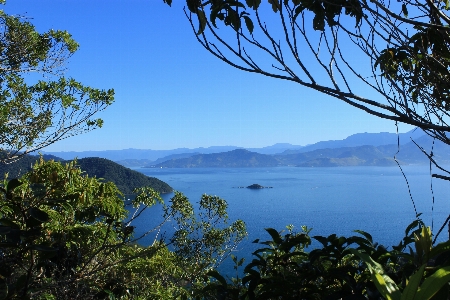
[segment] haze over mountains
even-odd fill
[[[188,168],[197,167],[262,167],[285,166],[314,167],[347,166],[386,166],[395,165],[394,154],[401,164],[415,164],[428,162],[427,158],[412,141],[413,140],[429,152],[434,141],[421,130],[417,129],[406,133],[397,134],[393,133],[360,133],[352,135],[343,140],[323,141],[311,145],[303,146],[281,143],[261,148],[244,148],[233,146],[219,146],[192,149],[182,148],[170,150],[144,150],[134,149],[99,151],[73,152],[51,152],[47,153],[66,159],[92,156],[108,158],[128,167]],[[443,163],[450,162],[450,156],[443,143],[435,141],[433,152],[436,159]]]

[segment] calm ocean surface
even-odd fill
[[[198,202],[202,194],[216,195],[228,201],[228,211],[230,220],[242,219],[247,225],[249,238],[238,247],[241,251],[235,254],[243,258],[243,251],[248,253],[255,249],[251,242],[255,239],[267,240],[271,237],[263,230],[269,227],[281,230],[291,223],[299,230],[302,224],[312,228],[311,236],[318,235],[326,236],[334,233],[347,236],[354,235],[352,231],[357,229],[369,232],[373,237],[375,242],[388,246],[396,245],[404,235],[405,228],[416,217],[405,180],[398,167],[363,167],[311,168],[279,167],[277,168],[221,168],[169,169],[137,168],[138,171],[166,182],[176,190],[182,192],[194,203]],[[403,166],[418,213],[423,213],[422,218],[429,227],[433,221],[435,234],[450,213],[450,182],[431,178],[428,166]],[[133,224],[140,233],[156,223],[161,214],[157,207],[149,211]],[[256,190],[236,188],[249,185],[255,183],[274,188]],[[438,240],[444,240],[448,237],[445,229]],[[167,203],[173,194],[162,195]],[[141,242],[150,244],[150,238]],[[430,187],[433,184],[433,195]]]

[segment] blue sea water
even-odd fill
[[[134,169],[144,174],[157,178],[166,182],[176,190],[182,192],[194,203],[199,201],[202,194],[216,195],[227,201],[229,206],[228,211],[230,220],[242,219],[246,223],[249,236],[238,248],[237,256],[249,258],[248,254],[255,249],[255,245],[250,242],[256,239],[267,240],[271,237],[265,232],[263,228],[285,229],[286,225],[293,224],[299,231],[302,224],[312,228],[311,236],[318,235],[327,236],[334,233],[346,236],[355,235],[354,230],[362,230],[370,233],[375,241],[386,246],[396,245],[403,237],[406,226],[414,220],[416,214],[413,203],[427,225],[432,226],[435,234],[450,213],[450,182],[431,178],[429,166],[403,166],[413,200],[410,196],[405,178],[398,167],[361,167],[315,168],[280,167],[274,168],[220,168],[170,169],[140,168]],[[134,224],[139,234],[156,224],[161,217],[161,210],[157,208],[148,211]],[[255,183],[273,188],[255,190],[237,187],[247,186]],[[445,229],[438,240],[445,240],[449,237]],[[167,194],[162,197],[167,202],[174,194]],[[150,236],[141,243],[150,243]]]

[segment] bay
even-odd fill
[[[227,201],[230,221],[241,219],[246,223],[249,235],[247,240],[240,244],[236,256],[249,258],[249,254],[255,249],[255,245],[250,242],[256,239],[267,240],[271,237],[263,229],[274,228],[281,231],[291,223],[299,231],[302,224],[312,228],[311,236],[317,235],[326,236],[333,234],[348,236],[355,235],[354,230],[362,230],[370,233],[375,241],[386,246],[397,245],[404,235],[405,227],[415,219],[414,204],[417,211],[428,226],[433,225],[433,234],[437,231],[450,213],[450,182],[431,178],[429,167],[421,165],[403,166],[407,181],[398,167],[361,167],[315,168],[282,167],[272,168],[175,168],[171,169],[141,168],[134,169],[146,175],[155,177],[166,182],[176,190],[185,194],[192,203],[198,203],[202,194],[216,195]],[[138,234],[157,224],[161,218],[161,209],[155,208],[146,212],[134,224]],[[253,190],[239,187],[245,187],[255,183],[273,188]],[[443,241],[449,237],[445,228],[438,240]],[[150,243],[154,236],[151,235],[141,241],[144,245]],[[173,194],[162,195],[167,203]],[[411,200],[407,182],[412,196]]]

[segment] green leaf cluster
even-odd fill
[[[241,221],[227,224],[226,202],[218,197],[204,195],[199,204],[200,212],[196,213],[190,201],[180,193],[176,193],[169,206],[164,205],[159,193],[149,188],[135,189],[136,196],[131,203],[125,203],[119,190],[114,184],[85,175],[75,161],[64,164],[50,160],[45,162],[41,157],[31,170],[18,179],[4,180],[0,187],[0,252],[2,256],[0,263],[0,299],[104,299],[113,297],[123,299],[169,299],[188,295],[190,289],[186,285],[194,287],[207,272],[220,263],[246,235],[245,224]],[[140,236],[135,236],[133,222],[145,210],[157,204],[163,205],[164,213],[160,226],[169,221],[177,228],[173,237],[157,240],[147,248],[137,245]],[[148,232],[162,230],[150,227]]]
[[[94,117],[95,113],[106,108],[114,101],[114,89],[102,90],[89,87],[71,78],[63,78],[64,64],[68,58],[75,53],[79,46],[67,31],[52,30],[42,33],[38,32],[33,24],[18,16],[9,15],[0,9],[0,150],[7,151],[8,155],[2,161],[7,162],[13,161],[25,153],[40,149],[68,136],[82,133],[102,126],[102,120]],[[43,73],[47,79],[35,82],[30,73]]]
[[[272,240],[262,242],[255,240],[261,247],[253,253],[254,259],[244,267],[244,278],[236,277],[229,281],[217,271],[208,273],[209,281],[205,281],[203,289],[197,289],[198,299],[214,299],[219,295],[225,299],[396,299],[400,300],[413,299],[449,299],[450,267],[450,240],[432,247],[430,229],[419,219],[409,225],[401,242],[390,250],[383,246],[373,242],[372,236],[367,232],[356,230],[359,235],[348,237],[339,237],[334,234],[327,237],[319,236],[311,237],[321,245],[312,251],[305,251],[311,243],[308,229],[303,227],[300,233],[294,232],[293,227],[289,226],[286,235],[271,228],[266,229]],[[234,257],[235,268],[242,267],[243,261]]]

